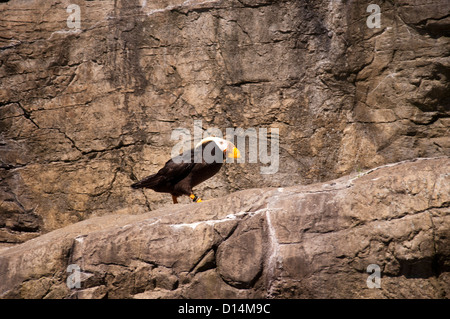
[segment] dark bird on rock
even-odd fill
[[[183,195],[187,195],[195,202],[203,201],[193,193],[192,188],[215,175],[221,168],[226,157],[233,158],[240,158],[240,151],[230,142],[218,137],[207,137],[199,142],[194,148],[189,151],[175,157],[166,162],[164,166],[155,174],[149,176],[131,185],[131,187],[136,189],[143,188],[148,188],[160,193],[169,193],[172,195],[173,203],[178,203],[177,198]]]

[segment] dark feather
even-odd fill
[[[164,166],[155,174],[149,176],[131,185],[134,188],[148,188],[158,192],[169,193],[175,196],[188,195],[192,194],[192,188],[197,185],[216,174],[220,169],[223,163],[223,154],[214,142],[209,142],[196,149],[191,149],[190,151],[175,157],[166,162]],[[215,147],[212,148],[211,154],[215,159],[217,154],[217,160],[207,163],[204,158],[200,158],[199,156],[207,146],[211,149],[210,143],[213,143]]]
[[[162,176],[157,174],[153,174],[143,179],[142,180],[131,185],[131,187],[135,189],[144,188],[151,188],[155,186],[161,181],[162,177]]]

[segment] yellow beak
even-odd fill
[[[231,158],[240,158],[241,154],[240,156],[240,151],[235,147],[234,146],[231,152],[228,152],[228,157]]]

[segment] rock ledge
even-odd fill
[[[428,159],[420,159],[388,165],[325,183],[284,188],[254,189],[237,192],[226,197],[198,204],[176,205],[139,215],[111,215],[92,218],[46,234],[0,252],[0,296],[4,298],[446,298],[450,295],[450,162],[448,157]],[[378,290],[367,287],[367,267],[371,264],[379,265],[381,272],[381,286]],[[79,288],[68,289],[68,279],[79,279]]]

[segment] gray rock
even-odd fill
[[[450,162],[448,157],[401,162],[342,177],[326,183],[282,188],[253,189],[237,192],[221,199],[186,205],[175,205],[139,215],[110,215],[95,217],[51,232],[0,252],[0,297],[5,298],[448,298],[450,283],[450,192]],[[378,265],[381,276],[380,288],[369,288],[366,282],[372,278],[366,269],[373,264]]]
[[[225,128],[278,128],[280,139],[280,167],[274,175],[259,174],[262,163],[226,166],[218,175],[198,188],[197,193],[204,199],[219,198],[235,191],[261,187],[283,187],[327,181],[358,171],[408,159],[450,155],[449,122],[450,60],[448,0],[438,0],[428,4],[413,0],[379,1],[382,27],[371,29],[366,26],[368,3],[360,1],[332,1],[194,0],[146,1],[130,0],[81,2],[81,27],[78,31],[68,25],[67,2],[37,0],[0,2],[0,128],[0,244],[6,247],[91,217],[114,213],[143,213],[172,204],[170,197],[149,191],[135,191],[127,187],[134,181],[157,171],[168,158],[175,141],[170,139],[172,131],[180,127],[193,131],[193,120],[202,120],[203,129],[217,127],[225,134]]]

